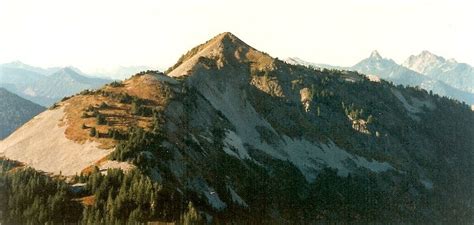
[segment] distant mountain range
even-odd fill
[[[6,137],[15,130],[36,115],[45,110],[45,108],[32,102],[22,98],[10,92],[3,88],[0,88],[0,140]]]
[[[34,67],[17,61],[12,63],[0,64],[0,86],[24,98],[41,105],[45,106],[49,106],[66,96],[69,96],[85,89],[94,89],[112,81],[111,79],[99,78],[90,76],[83,73],[78,69],[73,67],[67,67],[61,68],[59,67],[43,69],[45,68]]]
[[[108,77],[112,79],[117,79],[122,80],[128,78],[132,75],[142,71],[152,70],[156,70],[157,68],[152,67],[148,66],[117,66],[119,67],[108,68],[104,68],[96,69],[88,72],[91,74],[97,75],[101,77]]]
[[[452,59],[447,60],[444,58],[425,51],[416,56],[412,55],[402,64],[398,64],[392,59],[383,58],[377,51],[373,51],[370,56],[351,67],[342,67],[323,64],[311,63],[295,57],[286,59],[287,63],[330,69],[353,70],[367,75],[374,76],[402,85],[417,86],[439,95],[448,97],[474,105],[474,70],[470,65],[463,63],[459,63]]]
[[[346,70],[349,68],[347,67],[336,66],[328,64],[317,63],[306,61],[298,57],[289,57],[284,60],[284,61],[290,64],[295,65],[302,65],[310,67],[320,68],[333,69]]]
[[[471,93],[474,93],[474,68],[466,63],[459,63],[454,59],[447,59],[433,54],[427,51],[424,51],[418,55],[414,56],[415,55],[410,56],[402,65],[410,69],[433,79],[438,80],[458,89]]]

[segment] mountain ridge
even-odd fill
[[[64,97],[74,94],[85,89],[93,89],[112,81],[107,79],[91,77],[84,74],[76,68],[72,67],[54,68],[44,69],[27,65],[20,62],[16,63],[4,64],[0,65],[0,86],[6,88],[10,91],[24,98],[44,106],[51,106],[51,105]]]
[[[215,66],[219,67],[223,65],[224,60],[231,60],[231,63],[244,63],[240,60],[247,58],[245,57],[256,58],[265,55],[247,44],[228,31],[216,36],[204,43],[197,46],[181,57],[175,65],[168,69],[165,73],[172,77],[177,76],[186,75],[189,70],[197,64],[201,57],[212,59],[218,59]]]
[[[18,96],[1,87],[0,88],[0,140],[6,137],[16,130],[19,127],[41,112],[45,110],[45,108],[25,99]]]
[[[474,93],[474,68],[466,63],[459,63],[454,59],[446,59],[440,56],[434,54],[427,51],[424,51],[419,54],[410,56],[402,65],[413,70],[418,72],[426,76],[443,82],[449,85],[466,92]]]
[[[49,157],[56,159],[68,156],[65,143],[76,146],[75,152],[80,152],[81,145],[95,153],[106,151],[104,155],[88,154],[75,159],[77,167],[67,169],[67,176],[80,171],[96,180],[105,180],[118,191],[123,185],[108,181],[116,172],[112,170],[102,177],[103,161],[133,165],[132,173],[141,173],[155,185],[163,188],[146,196],[159,196],[159,198],[147,197],[133,211],[141,212],[139,207],[150,208],[149,213],[142,213],[141,222],[158,221],[180,221],[186,213],[192,213],[198,222],[257,224],[311,224],[335,221],[343,223],[435,223],[456,224],[468,222],[474,214],[469,204],[473,201],[472,186],[474,166],[473,156],[474,114],[467,105],[431,94],[426,91],[411,87],[396,86],[386,81],[372,82],[359,72],[317,69],[286,63],[248,46],[228,33],[223,33],[189,51],[165,74],[155,71],[139,73],[122,82],[114,82],[95,90],[84,91],[60,102],[31,122],[48,124],[47,132],[40,128],[33,130],[24,125],[21,129],[31,135],[21,135],[19,130],[1,143],[0,152],[19,161],[26,161],[27,165],[57,174],[60,168],[46,163]],[[95,196],[96,204],[89,204],[82,215],[94,222],[94,212],[104,212],[103,221],[110,222],[133,216],[131,211],[118,216],[106,210],[111,204],[121,211],[123,204],[113,204],[121,200],[96,188],[90,189],[84,191]],[[44,136],[52,136],[65,142],[55,143],[41,156],[47,160],[38,162],[36,154],[41,151],[30,140],[40,132]],[[139,198],[131,198],[130,202],[136,203]],[[88,148],[92,143],[97,151]]]
[[[443,73],[436,74],[436,68],[432,74],[424,72],[426,65],[422,68],[417,69],[415,65],[409,65],[410,63],[415,64],[414,60],[418,60],[417,65],[421,65],[424,60],[430,60],[434,67],[445,67],[447,63],[453,67],[462,67],[453,59],[447,60],[428,51],[422,51],[416,58],[413,54],[402,64],[397,64],[394,60],[383,58],[377,50],[374,50],[368,58],[362,60],[353,66],[349,67],[341,67],[329,65],[312,63],[299,59],[300,60],[287,59],[288,62],[319,68],[346,70],[354,70],[373,77],[374,76],[391,81],[397,84],[413,86],[417,86],[440,95],[450,97],[457,100],[465,102],[472,105],[474,104],[474,92],[469,88],[464,88],[461,86],[469,86],[473,79],[469,79],[468,73],[456,79],[456,73],[448,70],[449,76],[444,76]],[[469,72],[469,64],[464,66]]]

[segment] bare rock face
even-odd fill
[[[55,174],[60,174],[68,176],[78,174],[84,169],[106,156],[113,150],[111,149],[107,150],[98,148],[99,143],[95,143],[91,141],[81,144],[73,141],[66,138],[65,134],[66,126],[60,125],[64,117],[63,107],[52,110],[48,110],[35,117],[2,142],[0,146],[0,152],[7,158],[22,162],[29,166],[42,171]]]

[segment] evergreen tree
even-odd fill
[[[95,127],[92,127],[90,131],[89,136],[94,137],[97,135],[97,132]]]
[[[105,116],[102,114],[98,113],[96,117],[97,124],[100,125],[106,125],[107,123]]]

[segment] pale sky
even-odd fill
[[[474,65],[474,4],[467,0],[393,0],[389,1],[375,0],[284,0],[235,0],[177,0],[173,1],[149,0],[40,0],[0,0],[0,63],[18,60],[36,66],[75,66],[87,72],[100,68],[120,66],[145,65],[164,69],[170,66],[184,53],[191,48],[224,31],[230,31],[250,45],[275,57],[283,58],[296,56],[311,62],[350,66],[369,56],[372,50],[377,49],[383,57],[392,58],[401,64],[410,54],[417,54],[423,50],[428,50],[436,54]]]

